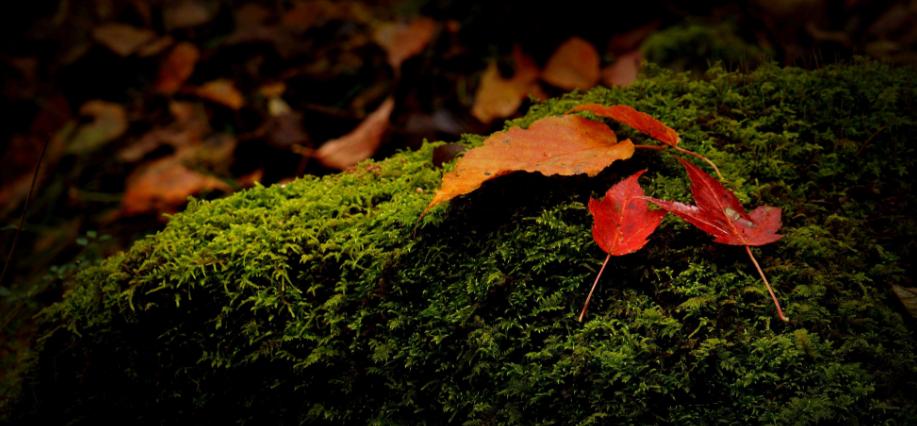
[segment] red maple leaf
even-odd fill
[[[579,322],[583,319],[596,286],[611,256],[619,256],[635,252],[646,245],[648,236],[657,228],[665,214],[665,210],[649,210],[647,199],[637,180],[647,170],[641,170],[611,187],[602,200],[590,199],[588,208],[594,218],[593,231],[594,241],[608,254],[593,284],[579,317]]]
[[[781,226],[781,212],[779,208],[764,206],[754,209],[750,214],[745,211],[734,194],[712,177],[687,161],[679,159],[688,174],[691,185],[691,189],[696,205],[688,205],[678,202],[654,199],[653,202],[663,208],[677,215],[715,238],[715,242],[729,245],[758,246],[768,244],[778,240],[783,236],[775,233]]]
[[[619,256],[635,252],[644,246],[647,242],[646,238],[656,229],[665,214],[665,210],[648,210],[648,204],[644,192],[637,182],[638,178],[647,170],[641,170],[611,187],[602,200],[590,199],[588,207],[590,212],[594,217],[593,235],[596,242],[608,255]]]
[[[748,254],[761,277],[776,307],[778,315],[783,321],[787,321],[774,292],[760,266],[750,250],[750,246],[759,246],[778,241],[783,236],[776,233],[781,226],[781,209],[769,206],[761,206],[747,214],[734,194],[712,177],[687,161],[680,159],[688,174],[691,185],[691,189],[696,205],[691,205],[665,200],[649,199],[654,203],[714,237],[714,242],[724,244],[744,246]]]

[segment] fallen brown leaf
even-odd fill
[[[204,24],[211,21],[216,15],[220,6],[220,2],[213,0],[175,0],[165,2],[162,12],[163,22],[166,28],[170,30],[180,28],[186,28],[193,27]]]
[[[164,128],[156,128],[148,132],[119,151],[117,155],[120,160],[126,162],[136,162],[163,144],[170,145],[177,150],[200,144],[206,134],[210,132],[210,129],[206,113],[199,103],[172,101],[168,107],[175,121]]]
[[[178,91],[182,84],[190,77],[199,58],[199,51],[193,44],[186,42],[182,42],[175,46],[160,66],[158,79],[156,85],[156,90],[160,93],[171,95]]]
[[[513,114],[519,107],[527,95],[537,93],[538,87],[536,81],[540,72],[533,60],[516,48],[514,52],[515,66],[514,74],[509,80],[502,77],[495,62],[491,62],[483,74],[475,96],[474,104],[472,108],[472,115],[485,124],[489,123],[495,119],[507,117]]]
[[[470,193],[481,186],[485,181],[517,171],[536,172],[546,175],[565,175],[586,174],[592,177],[615,161],[629,158],[633,155],[634,145],[628,140],[617,142],[615,135],[607,125],[574,115],[542,118],[526,129],[516,127],[492,134],[480,147],[470,150],[458,160],[453,170],[445,174],[441,185],[422,215],[438,204],[458,196]]]
[[[268,83],[261,85],[258,89],[258,94],[265,97],[270,98],[281,97],[286,90],[286,83],[282,82],[274,82]]]
[[[398,70],[403,61],[421,52],[431,40],[436,30],[436,22],[430,18],[418,17],[408,23],[396,22],[385,23],[376,28],[373,34],[373,40],[386,51],[389,63],[393,69]]]
[[[266,6],[255,3],[247,3],[237,7],[234,11],[235,21],[237,31],[242,30],[246,30],[259,27],[271,18],[271,12]]]
[[[139,48],[136,53],[141,57],[148,57],[157,55],[164,51],[174,44],[175,40],[170,36],[166,35],[148,43]]]
[[[393,98],[387,98],[373,113],[366,117],[362,123],[350,133],[339,138],[327,141],[314,154],[315,158],[325,166],[338,169],[345,169],[373,155],[379,146],[383,135],[388,126],[388,121],[394,107],[394,102]]]
[[[600,73],[599,55],[595,48],[587,41],[577,37],[572,37],[562,44],[551,56],[542,75],[544,81],[562,89],[571,90],[575,89],[584,90],[592,87],[599,81]]]
[[[153,40],[156,36],[155,32],[119,23],[109,23],[98,27],[93,30],[92,35],[95,40],[120,56],[129,56],[145,44]]]
[[[224,79],[219,79],[208,82],[192,91],[197,95],[202,98],[225,106],[231,109],[236,110],[240,109],[244,104],[244,98],[240,92],[235,87],[231,81]]]
[[[639,70],[641,59],[640,51],[636,50],[619,56],[614,63],[602,70],[602,80],[605,85],[610,86],[625,86],[630,84],[635,81]]]
[[[660,21],[653,21],[624,33],[614,35],[609,41],[607,45],[607,50],[613,53],[618,54],[625,52],[629,52],[638,49],[643,41],[653,33],[660,25]]]
[[[81,115],[92,117],[93,121],[79,127],[67,147],[67,152],[73,154],[84,154],[95,150],[121,136],[128,128],[127,116],[123,107],[115,103],[98,100],[93,100],[84,104],[79,111]]]
[[[372,19],[371,12],[361,3],[324,0],[315,0],[304,2],[297,2],[281,17],[281,25],[294,30],[303,31],[313,27],[322,25],[332,20],[337,20],[359,22],[367,22]]]
[[[894,294],[898,299],[912,318],[917,319],[917,288],[913,287],[906,287],[893,284],[891,286]]]
[[[182,156],[174,155],[153,161],[138,168],[127,179],[126,190],[122,200],[121,214],[126,215],[133,215],[154,212],[173,212],[187,201],[187,197],[201,192],[213,190],[230,191],[229,185],[213,176],[205,175],[190,169],[185,165]]]

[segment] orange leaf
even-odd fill
[[[388,56],[388,61],[392,68],[397,70],[403,61],[421,52],[433,37],[436,27],[436,22],[430,18],[420,17],[408,23],[384,23],[373,32],[373,40],[385,50]]]
[[[596,115],[608,118],[631,127],[640,132],[648,135],[655,139],[672,146],[676,146],[680,139],[676,131],[657,120],[648,114],[640,112],[629,106],[625,105],[620,105],[608,106],[596,104],[584,104],[575,107],[571,111],[588,111]]]
[[[619,56],[614,63],[602,70],[602,79],[605,85],[610,86],[626,86],[635,81],[639,70],[641,59],[640,51],[636,50]]]
[[[144,45],[136,51],[136,54],[141,57],[148,57],[157,55],[164,51],[173,45],[175,41],[171,36],[165,35]]]
[[[387,98],[373,113],[366,117],[358,127],[346,135],[326,142],[315,152],[315,158],[327,167],[345,169],[373,155],[377,149],[388,126],[388,121],[394,106],[393,98]]]
[[[98,100],[93,100],[85,103],[80,110],[81,115],[92,117],[92,122],[82,125],[71,139],[67,148],[67,153],[78,154],[85,154],[96,150],[106,144],[122,136],[128,130],[128,123],[127,114],[123,106],[119,104]]]
[[[218,79],[204,84],[204,85],[194,89],[194,93],[200,97],[220,104],[235,110],[240,109],[244,104],[244,99],[241,93],[236,89],[231,81],[224,79]]]
[[[322,25],[334,20],[362,23],[368,22],[373,17],[363,3],[325,0],[310,0],[312,1],[293,2],[293,6],[281,18],[281,25],[288,28],[299,32]]]
[[[219,11],[220,3],[211,1],[201,0],[176,0],[163,3],[162,16],[164,26],[169,30],[195,27],[209,22],[216,16]]]
[[[516,48],[513,53],[515,68],[514,75],[509,79],[502,78],[496,63],[492,61],[483,74],[475,96],[474,103],[471,114],[484,123],[489,123],[497,118],[504,118],[513,114],[519,107],[525,97],[538,90],[536,83],[539,71],[533,60]]]
[[[156,34],[152,31],[123,24],[117,23],[110,23],[95,28],[92,33],[93,38],[120,56],[129,56],[142,46],[155,38]]]
[[[159,76],[156,85],[156,90],[161,93],[168,95],[174,94],[191,75],[199,58],[199,51],[193,44],[186,42],[182,42],[173,48],[168,57],[164,60],[159,69]]]
[[[505,131],[494,133],[484,141],[483,146],[468,151],[456,164],[452,171],[444,175],[441,187],[436,193],[424,213],[439,204],[460,195],[468,194],[478,188],[486,181],[496,177],[518,171],[536,172],[546,175],[566,175],[585,174],[594,176],[616,160],[627,159],[633,155],[634,146],[628,139],[618,143],[613,132],[604,124],[573,115],[549,117],[538,120],[527,129],[515,127]]]
[[[140,214],[150,212],[172,212],[185,203],[188,196],[205,191],[214,190],[230,191],[230,187],[222,181],[212,176],[204,175],[190,169],[183,164],[182,156],[174,155],[153,161],[139,168],[128,177],[126,190],[122,200],[122,214],[127,215]]]
[[[591,88],[599,81],[600,73],[599,55],[595,48],[587,41],[574,36],[562,44],[551,56],[542,75],[543,80],[557,87],[568,90],[578,89],[583,90]]]

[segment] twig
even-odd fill
[[[34,170],[29,190],[25,199],[23,205],[18,224],[15,230],[11,246],[6,258],[4,266],[0,275],[0,286],[2,286],[10,267],[21,232],[24,226],[25,219],[27,215],[29,204],[35,190],[41,165],[45,156],[49,143],[47,138],[43,138],[43,144],[42,149]]]

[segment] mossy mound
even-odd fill
[[[764,67],[749,76],[713,70],[699,79],[656,70],[626,90],[598,90],[540,104],[516,125],[566,111],[577,102],[626,103],[656,116],[679,131],[686,146],[715,160],[745,205],[773,204],[784,209],[784,240],[756,250],[793,322],[776,321],[771,303],[742,248],[712,244],[709,237],[669,217],[642,251],[611,260],[584,324],[575,319],[604,254],[592,241],[586,200],[637,169],[650,168],[641,182],[653,196],[689,200],[686,177],[673,156],[645,150],[591,179],[516,174],[488,183],[479,191],[438,208],[413,229],[443,172],[431,163],[432,145],[339,175],[250,190],[214,202],[195,202],[163,231],[135,244],[129,251],[87,268],[71,283],[63,301],[42,312],[44,337],[36,346],[32,368],[8,419],[21,423],[96,423],[112,419],[141,424],[454,423],[484,424],[657,423],[868,423],[917,421],[917,345],[887,286],[909,283],[917,231],[913,188],[917,118],[917,72],[867,62],[815,71]]]

